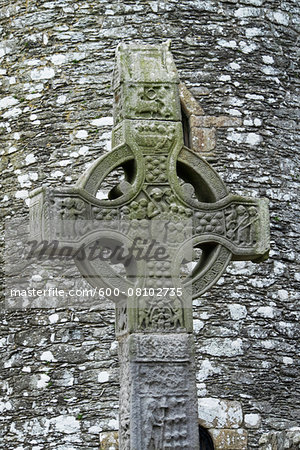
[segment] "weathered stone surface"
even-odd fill
[[[193,361],[193,342],[191,336],[183,335],[157,335],[145,336],[138,334],[133,334],[128,338],[123,339],[120,343],[121,384],[120,405],[120,415],[121,425],[120,448],[128,448],[161,448],[167,445],[184,448],[199,448],[198,432],[194,429],[197,422],[197,415],[195,409],[195,385]],[[127,445],[130,437],[130,447]]]
[[[89,163],[109,150],[112,122],[112,93],[110,84],[114,49],[121,40],[138,39],[151,43],[160,43],[169,36],[172,40],[172,50],[181,77],[208,116],[240,114],[243,126],[232,129],[218,129],[214,165],[231,191],[269,197],[272,222],[272,251],[269,261],[259,267],[251,263],[232,263],[229,267],[235,269],[236,275],[225,274],[213,290],[213,296],[195,300],[194,317],[205,323],[201,332],[205,333],[222,323],[242,337],[247,348],[246,354],[227,358],[208,356],[218,374],[211,373],[204,381],[207,396],[241,400],[244,412],[257,411],[262,415],[262,424],[259,429],[248,430],[249,449],[256,449],[262,432],[287,428],[300,421],[295,405],[295,379],[281,373],[281,367],[297,369],[298,353],[295,340],[284,335],[282,328],[274,329],[274,319],[254,316],[253,311],[266,306],[275,307],[283,321],[297,323],[296,305],[300,278],[297,251],[299,229],[298,182],[296,175],[298,146],[296,80],[299,61],[297,43],[299,16],[297,2],[288,0],[280,6],[278,2],[246,1],[220,1],[143,2],[138,4],[128,1],[97,2],[90,0],[76,4],[68,1],[28,2],[2,0],[1,5],[1,58],[2,119],[0,124],[2,183],[1,203],[3,214],[27,218],[28,210],[26,204],[29,190],[46,182],[50,186],[73,185]],[[87,430],[93,426],[107,430],[118,430],[114,414],[118,405],[118,382],[111,380],[109,390],[99,383],[93,386],[76,382],[73,392],[64,387],[64,406],[56,402],[61,392],[53,385],[45,391],[30,389],[20,412],[18,405],[19,368],[11,367],[2,372],[1,392],[13,407],[7,412],[1,428],[2,447],[6,450],[14,450],[18,447],[45,447],[45,436],[57,450],[78,446],[98,448],[99,436]],[[25,311],[17,314],[9,311],[1,316],[0,356],[6,361],[16,349],[14,333],[23,331],[26,324],[41,327],[41,334],[67,329],[69,324],[75,324],[82,332],[82,339],[99,332],[101,337],[98,348],[107,370],[117,365],[117,360],[108,350],[115,339],[113,329],[114,312],[111,306],[97,312],[97,319],[84,322],[84,316],[93,316],[87,310],[78,315],[68,311]],[[62,443],[63,437],[49,430],[34,436],[32,427],[26,426],[26,418],[32,417],[34,400],[35,413],[46,419],[62,414],[62,408],[76,408],[85,412],[80,422],[82,433],[77,435],[78,443]],[[52,350],[50,341],[34,355],[23,345],[24,369],[30,366],[33,372],[39,369],[41,351]],[[54,78],[31,80],[30,71],[44,66],[51,67],[55,72]],[[248,310],[247,317],[232,318],[228,305],[243,304]],[[276,347],[266,349],[264,341],[276,338]],[[197,344],[197,366],[201,366],[203,357]],[[57,323],[50,323],[50,316],[57,313],[60,317]],[[242,374],[248,380],[246,384],[236,382]],[[246,17],[239,9],[251,6]],[[93,369],[94,361],[87,363]]]
[[[191,134],[192,148],[196,150],[199,149],[199,151],[204,153],[206,152],[210,152],[215,149],[216,143],[215,129],[213,128],[200,128],[192,127],[191,130]]]
[[[260,427],[261,423],[261,415],[256,413],[252,413],[248,414],[245,414],[244,417],[244,423],[247,429],[248,428],[254,428],[256,429]]]
[[[211,128],[216,127],[214,128],[225,127],[236,127],[241,125],[242,123],[240,118],[227,116],[220,116],[216,117],[212,116],[213,117],[207,116],[200,116],[192,115],[190,118],[190,124],[191,128],[196,127]]]
[[[100,433],[100,446],[101,450],[116,450],[119,448],[118,439],[118,433],[116,432],[106,432],[104,433]]]
[[[235,339],[223,338],[213,338],[209,339],[206,339],[202,347],[202,353],[216,356],[229,357],[236,356],[244,354],[243,345],[243,341],[239,338]]]
[[[243,417],[241,403],[235,401],[219,400],[221,399],[207,397],[198,399],[198,414],[200,423],[203,427],[208,428],[238,428],[242,425]]]
[[[200,116],[204,114],[204,112],[200,105],[189,90],[187,88],[184,83],[180,83],[179,86],[179,93],[182,107],[185,113],[189,120],[189,123],[190,127],[196,126],[193,122],[193,117],[198,116]]]
[[[30,329],[18,332],[15,336],[15,340],[16,344],[21,346],[30,347],[42,346],[48,342],[49,342],[50,337],[50,333],[49,332],[43,333],[42,334],[40,329],[36,329],[30,328]]]
[[[278,450],[283,449],[292,450],[296,450],[300,448],[300,428],[295,427],[281,432],[275,432],[267,433],[262,436],[259,441],[259,449],[264,450]]]
[[[214,429],[210,430],[214,441],[214,446],[216,450],[247,450],[247,433],[245,430],[241,429],[234,430],[230,429]]]
[[[85,362],[89,357],[87,353],[87,349],[80,347],[76,347],[73,345],[63,344],[59,344],[56,346],[52,346],[53,360],[55,360],[61,362],[78,363]],[[51,361],[50,357],[49,360]]]

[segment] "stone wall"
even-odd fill
[[[261,450],[277,450],[284,449],[295,450],[299,449],[300,443],[300,428],[296,427],[283,431],[272,432],[262,435],[259,442]]]
[[[119,41],[136,41],[154,44],[170,38],[174,57],[181,77],[207,115],[233,117],[234,126],[218,127],[216,122],[203,123],[195,139],[214,155],[213,164],[233,193],[270,198],[272,248],[269,260],[263,264],[233,263],[214,289],[195,302],[194,326],[197,339],[199,415],[201,425],[210,430],[217,449],[257,449],[263,433],[278,432],[298,425],[299,391],[296,340],[299,335],[296,301],[299,297],[299,202],[297,108],[299,101],[297,90],[299,10],[297,1],[257,0],[106,1],[30,0],[0,0],[1,66],[0,130],[2,187],[1,202],[3,217],[28,217],[28,192],[43,184],[57,186],[73,185],[80,175],[96,158],[109,150],[112,121],[112,93],[111,84],[114,50]],[[104,302],[92,311],[67,308],[44,310],[2,311],[0,332],[1,368],[1,448],[8,450],[76,449],[98,448],[100,432],[103,448],[109,448],[118,427],[118,375],[117,346],[114,336],[114,312],[110,302]]]

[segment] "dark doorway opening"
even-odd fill
[[[212,439],[209,433],[206,429],[199,425],[199,434],[200,450],[214,450],[214,447]]]
[[[184,108],[181,104],[181,111],[182,121],[183,133],[184,145],[189,148],[191,148],[190,135],[190,130],[189,119],[185,112]]]

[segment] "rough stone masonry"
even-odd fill
[[[155,44],[171,37],[174,57],[181,78],[199,102],[204,112],[197,139],[214,158],[212,163],[232,192],[270,198],[272,250],[269,261],[259,267],[249,262],[232,264],[208,297],[194,301],[194,329],[198,337],[196,374],[200,411],[204,403],[209,414],[199,418],[201,425],[211,430],[215,443],[231,438],[242,449],[241,436],[248,432],[248,449],[258,448],[262,433],[271,432],[282,435],[288,429],[299,425],[298,354],[296,350],[298,331],[296,303],[299,295],[298,243],[299,231],[298,178],[297,91],[296,80],[298,68],[297,44],[299,7],[296,1],[270,2],[259,0],[230,1],[126,2],[76,2],[64,1],[42,2],[1,1],[1,73],[2,211],[5,216],[28,217],[27,197],[29,191],[43,183],[57,187],[59,183],[73,185],[90,162],[108,150],[112,121],[111,79],[114,49],[119,42],[131,40]],[[62,309],[3,312],[1,320],[2,381],[1,386],[1,446],[5,449],[54,448],[61,449],[98,448],[100,431],[103,447],[118,428],[118,371],[112,309],[108,302],[92,312]],[[225,115],[235,120],[232,127],[216,127],[216,118]]]

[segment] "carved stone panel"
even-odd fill
[[[196,449],[199,441],[196,412],[196,391],[193,360],[193,346],[192,337],[185,335],[177,335],[161,336],[157,335],[147,336],[133,334],[121,343],[121,372],[123,381],[127,388],[127,394],[123,395],[120,413],[120,422],[125,425],[129,413],[130,417],[130,428],[125,427],[131,439],[124,433],[123,442],[130,440],[130,448],[135,449],[156,450],[165,449]],[[130,398],[130,407],[127,406]]]

